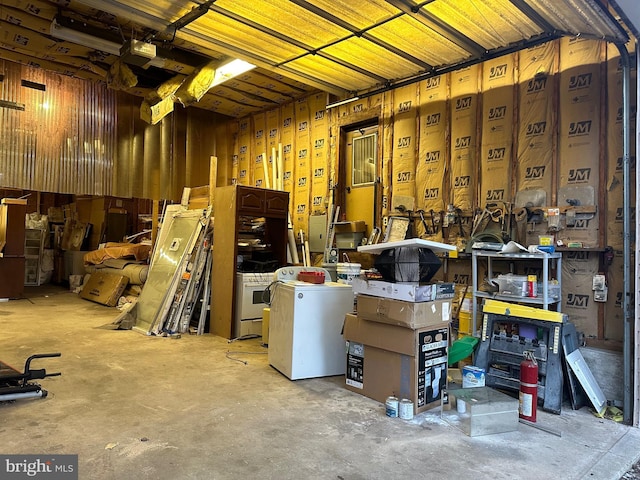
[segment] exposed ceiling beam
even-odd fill
[[[537,11],[530,7],[527,3],[522,0],[510,0],[512,4],[532,21],[542,30],[549,33],[553,33],[555,31],[554,27],[545,20]]]
[[[250,62],[257,66],[276,73],[280,73],[293,80],[298,81],[315,88],[340,96],[347,94],[348,90],[338,86],[283,67],[279,67],[272,62],[262,57],[225,43],[196,31],[186,26],[177,32],[176,36],[184,40],[205,48],[218,50],[225,55],[234,56]],[[107,12],[121,18],[125,18],[148,28],[163,32],[170,23],[162,19],[115,0],[77,0],[81,3],[95,9]]]
[[[199,5],[184,15],[167,26],[163,32],[159,32],[155,34],[148,34],[144,39],[144,41],[149,41],[156,37],[159,34],[168,34],[172,33],[174,37],[177,31],[183,28],[197,19],[206,14],[211,6],[216,0],[208,0],[204,3]]]
[[[428,63],[423,61],[414,56],[391,45],[375,37],[366,31],[381,24],[373,25],[365,30],[361,30],[342,19],[321,9],[305,0],[290,0],[291,2],[308,11],[352,33],[356,37],[362,38],[416,65],[425,70],[429,70],[433,67]]]
[[[432,15],[418,7],[409,4],[401,0],[385,0],[390,4],[416,20],[436,33],[447,39],[466,51],[470,53],[475,57],[480,57],[485,53],[486,49],[446,23],[436,18]]]
[[[417,82],[440,75],[448,73],[495,58],[512,53],[560,38],[560,35],[551,35],[546,33],[527,40],[515,43],[508,46],[489,51],[484,57],[473,58],[457,63],[438,68],[431,72],[426,72],[407,79],[403,79],[380,88],[376,88],[365,91],[358,92],[354,92],[354,96],[362,99],[416,83]]]
[[[385,82],[387,79],[357,66],[341,60],[322,51],[326,47],[335,43],[333,42],[328,45],[324,45],[316,48],[286,35],[282,33],[269,28],[220,7],[213,5],[211,10],[235,21],[241,24],[252,28],[258,31],[301,49],[305,51],[305,53],[283,61],[276,64],[277,68],[310,55],[317,55],[369,77],[379,82]]]

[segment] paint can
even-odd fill
[[[360,275],[361,268],[361,264],[357,263],[336,263],[337,283],[351,285],[354,278]]]
[[[399,417],[405,420],[409,420],[413,419],[414,415],[414,406],[412,401],[408,399],[402,399],[399,404]]]
[[[386,415],[393,418],[398,417],[398,413],[399,403],[398,398],[394,396],[388,396],[385,402],[386,414]]]

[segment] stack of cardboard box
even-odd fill
[[[414,405],[414,413],[418,413],[440,405],[442,393],[446,387],[447,377],[447,350],[449,343],[452,299],[455,291],[453,283],[437,283],[426,285],[415,282],[395,283],[378,280],[367,280],[359,278],[353,281],[357,313],[346,315],[343,334],[348,346],[346,388],[383,403],[389,395],[411,400]]]

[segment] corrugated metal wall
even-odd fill
[[[162,119],[158,124],[151,126],[140,119],[139,106],[141,102],[140,98],[118,92],[117,97],[117,159],[115,164],[113,196],[156,199],[179,200],[184,187],[208,185],[210,157],[216,154],[216,145],[220,144],[224,146],[228,122],[219,115],[208,111],[191,107],[186,109],[176,105],[174,112]]]
[[[10,62],[0,61],[0,74],[4,75],[0,85],[0,187],[68,194],[179,200],[184,187],[206,185],[209,180],[210,157],[216,154],[216,143],[224,144],[228,136],[227,118],[199,108],[179,108],[153,127],[140,119],[140,98],[107,89],[103,83],[80,80]],[[23,81],[32,82],[31,86],[23,86]]]
[[[4,76],[0,86],[0,98],[3,102],[0,112],[0,186],[50,192],[101,195],[109,194],[111,190],[115,139],[115,95],[101,84],[65,77],[39,69],[2,61],[0,65],[0,71]],[[25,87],[24,81],[38,84]]]

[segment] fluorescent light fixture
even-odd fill
[[[114,55],[120,55],[121,44],[113,42],[82,32],[58,24],[54,18],[50,28],[50,33],[53,37],[83,46],[104,52]]]
[[[353,97],[349,98],[326,105],[325,109],[329,109],[340,106],[359,100],[361,98],[358,96]]]
[[[248,71],[256,67],[254,65],[240,59],[235,59],[216,68],[213,81],[210,88],[211,88]]]

